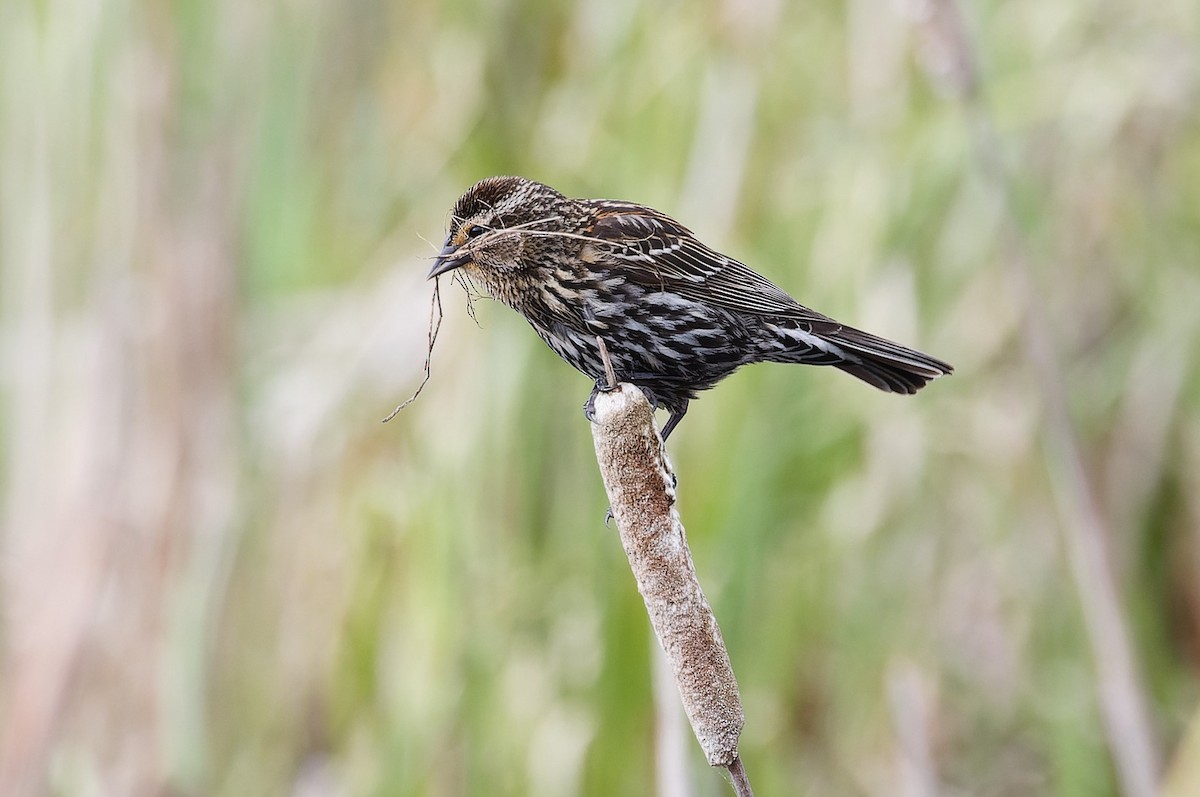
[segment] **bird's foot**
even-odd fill
[[[597,380],[587,400],[583,406],[585,418],[590,422],[596,423],[595,410],[595,400],[598,394],[602,393],[611,392],[611,388],[607,387],[607,383],[602,380]]]

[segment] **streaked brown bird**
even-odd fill
[[[549,186],[519,177],[491,177],[476,183],[456,201],[446,242],[429,273],[429,278],[458,269],[495,298],[517,311],[561,358],[597,382],[586,408],[588,415],[596,392],[607,385],[597,337],[604,339],[618,380],[637,384],[653,402],[671,413],[662,431],[664,441],[684,416],[691,400],[745,364],[767,362],[831,365],[884,391],[912,395],[936,377],[953,372],[952,366],[937,358],[842,324],[805,306],[747,266],[706,246],[679,222],[656,210],[632,202],[568,198]]]

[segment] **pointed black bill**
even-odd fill
[[[432,278],[457,268],[471,261],[470,253],[460,253],[460,248],[448,243],[442,249],[428,274],[427,279]]]

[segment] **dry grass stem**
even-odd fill
[[[386,423],[393,419],[397,414],[417,399],[430,379],[432,354],[442,319],[443,313],[440,298],[440,287],[439,278],[435,277],[431,303],[427,352],[424,364],[424,377],[412,395],[398,406],[381,422]],[[474,313],[470,314],[474,319]]]
[[[919,22],[929,75],[963,105],[969,117],[972,146],[979,169],[999,199],[1003,210],[1001,243],[1018,303],[1023,308],[1022,343],[1038,384],[1046,433],[1043,445],[1054,498],[1058,505],[1066,559],[1075,584],[1097,674],[1096,690],[1110,750],[1123,793],[1132,797],[1152,797],[1158,793],[1160,763],[1150,714],[1108,549],[1112,534],[1086,470],[1084,455],[1068,405],[1067,390],[1062,378],[1063,366],[1051,331],[1050,316],[1036,282],[1033,251],[1020,223],[1009,170],[991,113],[979,88],[979,80],[972,65],[978,62],[956,0],[937,0],[924,6],[924,17]],[[929,67],[934,62],[954,67],[940,70]]]
[[[1041,391],[1046,435],[1043,444],[1053,497],[1058,506],[1066,562],[1072,574],[1097,675],[1096,689],[1109,747],[1124,794],[1134,797],[1153,797],[1158,793],[1159,757],[1146,696],[1108,550],[1112,534],[1086,470],[1081,444],[1068,408],[1066,390],[1061,378],[1062,364],[1049,328],[1048,313],[1034,282],[1032,256],[1019,225],[991,120],[981,104],[975,104],[975,144],[981,164],[1005,200],[1004,244],[1016,292],[1024,309],[1023,345]]]

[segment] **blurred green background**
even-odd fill
[[[959,370],[910,400],[882,394],[833,370],[758,365],[699,400],[670,443],[695,561],[728,643],[747,709],[741,754],[761,795],[1111,795],[1123,790],[1097,696],[1102,693],[1064,531],[1081,523],[1052,450],[1040,380],[1024,351],[1026,309],[1011,258],[1024,247],[1058,355],[1074,435],[1098,502],[1160,770],[1185,795],[1200,766],[1196,721],[1200,644],[1200,7],[1192,0],[965,4],[966,39],[955,34],[953,8],[941,1],[498,2],[7,0],[0,4],[0,272],[3,691],[0,786],[6,795],[616,795],[653,793],[667,755],[654,708],[651,631],[615,533],[600,522],[606,505],[581,407],[590,387],[505,307],[480,301],[474,325],[461,290],[443,280],[444,321],[425,394],[386,427],[378,420],[417,386],[424,361],[431,285],[423,280],[456,196],[484,175],[522,173],[573,195],[632,199],[663,209],[823,312],[945,357]],[[1013,200],[981,164],[960,90],[974,60]],[[683,775],[698,796],[730,793],[689,736]]]

